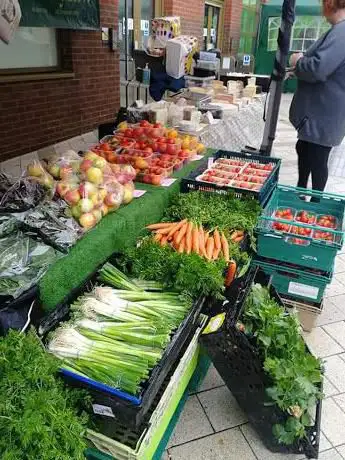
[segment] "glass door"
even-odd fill
[[[204,35],[203,48],[204,50],[208,50],[219,47],[221,42],[220,37],[220,30],[222,7],[205,3],[204,24],[204,28],[203,37]]]

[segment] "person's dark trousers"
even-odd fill
[[[299,139],[296,145],[296,149],[298,156],[298,168],[299,172],[298,187],[307,188],[308,182],[310,175],[312,179],[312,190],[324,191],[328,178],[328,163],[331,147],[327,147],[323,146],[300,140]]]

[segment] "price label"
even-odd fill
[[[98,415],[106,416],[108,417],[115,418],[115,417],[111,408],[112,407],[95,404],[93,404],[93,412]]]
[[[209,168],[213,165],[214,161],[214,158],[212,157],[211,156],[208,160],[208,168]]]
[[[177,179],[175,178],[165,178],[161,183],[162,186],[164,187],[168,187],[172,185]]]
[[[127,23],[127,27],[128,25],[127,29],[130,30],[134,30],[134,23],[133,18],[128,18]]]
[[[194,162],[192,161],[198,161],[202,159],[204,157],[201,155],[197,155],[190,160],[190,161]]]
[[[251,60],[251,56],[249,55],[244,55],[243,58],[243,65],[248,66],[250,65]]]
[[[316,300],[318,296],[319,292],[319,288],[313,286],[302,284],[303,283],[290,282],[289,284],[288,293],[291,294],[307,297],[311,299]]]
[[[139,198],[145,194],[146,192],[146,190],[135,190],[133,194],[134,198]]]

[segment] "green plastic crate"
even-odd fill
[[[259,259],[254,259],[252,263],[260,268],[268,275],[272,277],[272,284],[278,293],[284,297],[295,299],[302,299],[306,301],[321,302],[323,298],[324,292],[327,286],[331,281],[334,272],[317,274],[302,268],[301,269],[293,268],[285,264],[277,264]]]
[[[150,419],[148,428],[144,432],[138,442],[136,449],[132,449],[127,446],[91,430],[87,430],[86,437],[96,448],[86,450],[86,457],[90,460],[106,460],[110,459],[123,460],[152,460],[165,434],[171,420],[181,400],[198,364],[199,350],[198,338],[203,328],[206,318],[204,318],[201,325],[196,332],[180,362],[176,370],[157,407],[153,413]],[[107,456],[99,457],[99,453]]]
[[[336,194],[324,193],[293,187],[279,185],[274,192],[264,209],[259,219],[257,227],[257,252],[259,256],[299,265],[327,272],[333,271],[335,256],[343,245],[344,235],[343,227],[344,221],[345,197]],[[294,235],[276,230],[271,226],[276,222],[291,224],[290,221],[279,219],[272,217],[278,208],[292,208],[298,212],[304,210],[320,215],[326,214],[336,216],[338,223],[338,230],[327,229],[293,221],[294,226],[327,231],[334,235],[334,242],[319,241],[307,236],[297,236],[298,239],[303,241],[302,245],[293,244]],[[300,199],[301,195],[319,198],[320,203],[306,202]]]

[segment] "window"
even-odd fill
[[[12,40],[8,45],[0,41],[0,73],[20,73],[44,71],[57,68],[59,63],[57,44],[56,30],[49,28],[38,28],[20,27],[16,32]]]
[[[316,16],[298,16],[293,27],[290,45],[290,50],[294,52],[304,52],[319,38],[326,32],[330,27],[325,18]],[[268,51],[276,51],[277,47],[277,40],[281,19],[277,17],[269,18],[268,37]]]

